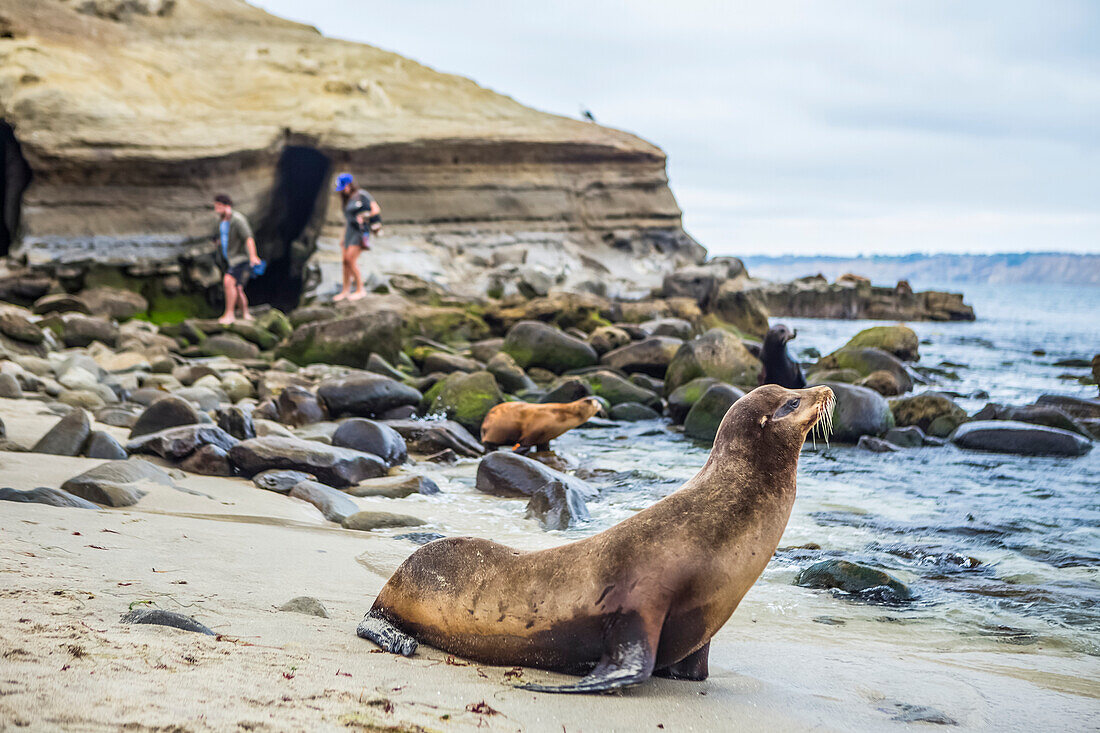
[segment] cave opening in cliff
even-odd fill
[[[0,120],[0,195],[0,256],[8,256],[13,244],[18,244],[23,194],[31,180],[31,170],[23,155],[12,126],[4,121]]]
[[[306,261],[315,248],[316,239],[323,224],[328,194],[326,185],[332,165],[329,158],[314,148],[306,146],[286,146],[276,166],[275,179],[268,201],[256,221],[255,234],[260,256],[269,263],[263,276],[252,279],[247,288],[250,303],[270,303],[285,312],[297,306],[304,286],[304,270]]]

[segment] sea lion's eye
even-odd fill
[[[797,409],[800,403],[800,398],[792,398],[782,405],[775,413],[773,417],[777,419],[785,416]]]
[[[797,409],[800,403],[800,398],[795,398],[788,401],[787,406],[789,410]]]

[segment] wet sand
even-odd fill
[[[967,645],[926,635],[918,628],[889,623],[828,625],[811,621],[818,611],[812,606],[785,607],[772,592],[753,590],[712,645],[711,678],[702,683],[659,680],[607,696],[557,696],[518,691],[516,681],[563,679],[548,672],[472,665],[425,646],[411,660],[384,654],[353,634],[357,623],[392,570],[417,546],[394,536],[409,529],[361,533],[337,528],[306,503],[256,488],[246,480],[188,476],[178,483],[209,497],[158,487],[134,507],[96,511],[0,502],[0,727],[74,730],[323,730],[330,729],[590,731],[685,730],[910,730],[939,724],[954,730],[1094,730],[1100,711],[1100,664],[1095,657],[1002,645]],[[516,500],[494,500],[444,480],[442,496],[354,500],[363,507],[412,514],[428,521],[425,531],[488,536],[495,525],[502,540],[531,550],[565,540],[517,517]],[[0,452],[0,487],[55,486],[100,461]],[[148,605],[192,615],[220,634],[214,638],[163,627],[120,625],[121,614]],[[56,419],[26,401],[0,406],[12,437],[42,434]],[[329,609],[329,620],[275,609],[299,595],[315,596]]]

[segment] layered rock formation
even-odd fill
[[[287,308],[306,284],[306,264],[320,236],[340,233],[340,211],[329,184],[338,170],[353,170],[383,206],[388,235],[377,249],[380,265],[413,271],[460,287],[509,289],[535,272],[555,285],[609,287],[615,293],[655,285],[673,266],[698,262],[705,253],[681,228],[680,212],[667,184],[664,153],[628,133],[538,112],[461,77],[442,74],[400,56],[361,44],[323,38],[315,29],[274,17],[239,0],[6,0],[0,11],[0,155],[4,172],[0,195],[0,253],[16,254],[77,286],[111,279],[88,269],[89,263],[120,269],[140,281],[153,309],[172,309],[174,298],[217,282],[208,255],[213,193],[227,190],[252,220],[270,274],[256,282],[259,294]]]

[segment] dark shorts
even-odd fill
[[[248,262],[244,262],[230,267],[225,271],[235,279],[238,284],[243,286],[247,284],[251,271],[251,267]]]

